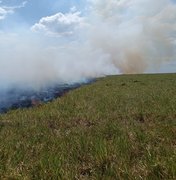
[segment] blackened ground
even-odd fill
[[[90,80],[84,83],[65,84],[60,84],[47,88],[42,89],[41,91],[27,90],[11,89],[3,95],[0,95],[0,113],[6,113],[7,111],[16,109],[21,108],[28,108],[30,107],[39,105],[42,102],[48,102],[58,97],[60,97],[64,94],[69,91],[77,88],[83,85],[93,82],[93,80]]]

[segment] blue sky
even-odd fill
[[[37,22],[43,17],[48,16],[50,16],[59,12],[61,12],[65,13],[69,11],[71,7],[75,6],[77,9],[83,13],[87,3],[87,0],[0,0],[0,7],[5,7],[3,6],[10,7],[20,6],[23,2],[26,2],[25,6],[20,8],[16,8],[13,13],[14,14],[8,14],[5,19],[0,21],[0,30],[4,29],[7,30],[15,28],[15,26],[31,26]],[[176,3],[176,0],[170,0],[175,3]]]
[[[43,17],[48,16],[50,16],[59,12],[63,12],[64,13],[69,12],[70,8],[74,6],[79,10],[84,9],[85,4],[85,0],[37,0],[27,0],[25,6],[23,7],[14,9],[14,10],[13,14],[8,14],[5,19],[0,21],[0,28],[4,30],[11,30],[16,28],[20,26],[31,26],[37,22]],[[23,0],[2,0],[1,4],[0,2],[0,7],[4,7],[4,6],[8,7],[12,7],[19,6],[25,1]]]
[[[19,28],[23,28],[30,31],[30,27],[39,21],[42,17],[51,16],[59,12],[65,13],[69,12],[71,7],[76,7],[77,11],[81,11],[83,15],[87,6],[87,2],[92,0],[0,0],[0,8],[4,8],[5,7],[10,8],[14,8],[13,13],[8,13],[4,19],[0,19],[0,31],[8,31],[12,32],[19,29]],[[176,3],[176,0],[170,0],[175,3]],[[117,1],[115,0],[111,0],[110,2]],[[21,4],[25,3],[25,5],[24,6]]]

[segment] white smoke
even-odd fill
[[[93,9],[93,14],[95,18],[92,35],[92,39],[94,46],[102,49],[106,53],[110,55],[112,63],[123,73],[141,73],[151,66],[157,66],[163,62],[174,59],[176,54],[174,51],[175,46],[174,42],[176,33],[176,5],[168,0],[159,0],[155,1],[149,0],[123,0],[119,1],[115,0],[96,0],[91,2],[94,4]]]
[[[151,68],[160,66],[164,62],[176,59],[175,45],[176,27],[176,4],[169,0],[157,0],[155,1],[149,0],[89,0],[87,11],[84,16],[74,10],[65,15],[60,13],[47,18],[43,17],[39,22],[34,25],[32,29],[39,31],[39,35],[32,32],[28,34],[23,32],[15,34],[0,33],[0,47],[1,51],[0,64],[0,81],[1,87],[11,86],[16,85],[34,87],[46,86],[46,85],[59,82],[72,82],[81,81],[90,78],[94,78],[106,75],[122,73],[142,73],[147,71]],[[56,37],[47,37],[40,35],[43,31],[44,27],[44,34],[56,34]],[[72,17],[72,21],[67,20],[68,17]],[[78,24],[79,28],[76,27]]]

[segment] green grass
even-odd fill
[[[61,98],[49,103],[34,108],[12,111],[4,115],[0,115],[0,179],[66,179],[171,179],[176,179],[176,74],[159,74],[157,75],[132,75],[112,76],[99,79],[94,83],[69,92]]]

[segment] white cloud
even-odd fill
[[[25,7],[25,6],[27,2],[28,1],[23,1],[20,5],[12,6],[2,6],[1,4],[0,9],[0,20],[1,20],[5,19],[8,14],[13,14],[17,8],[18,9]],[[2,2],[3,1],[0,1],[0,5]]]
[[[77,11],[78,12],[72,12],[71,10],[71,12],[64,14],[60,12],[54,15],[41,18],[39,22],[35,24],[31,27],[31,30],[35,32],[43,32],[48,35],[54,35],[59,36],[72,35],[78,30],[85,25],[83,16],[82,18],[81,15],[81,13]],[[74,9],[75,11],[75,8]]]
[[[0,20],[4,19],[8,13],[9,12],[1,7],[0,8]]]

